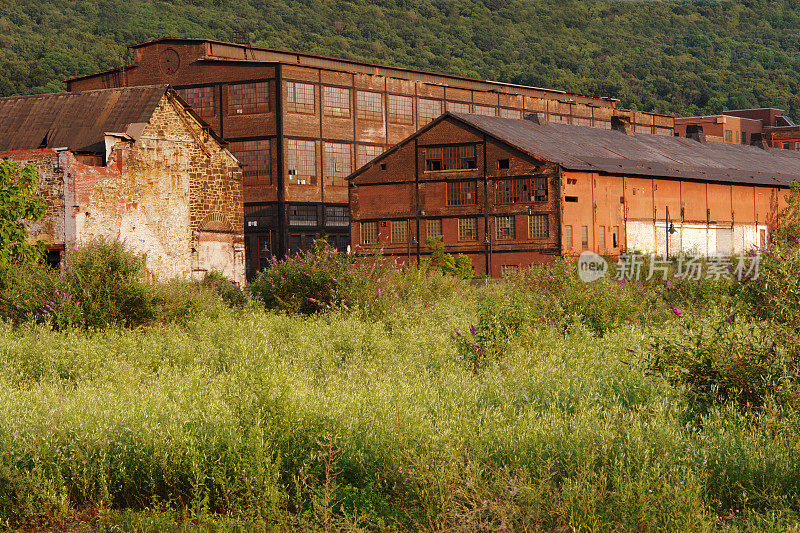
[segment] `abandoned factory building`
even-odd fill
[[[721,143],[703,143],[693,139],[635,133],[629,123],[616,119],[611,130],[547,122],[541,114],[520,120],[448,112],[350,175],[351,238],[368,252],[378,248],[402,261],[418,261],[427,251],[426,238],[441,237],[447,252],[467,254],[477,275],[489,272],[494,278],[558,256],[572,256],[586,250],[615,255],[627,250],[663,254],[668,243],[670,253],[730,254],[765,245],[774,230],[792,180],[800,180],[800,153]],[[677,231],[667,237],[670,225]]]
[[[706,141],[721,142],[737,144],[748,144],[793,150],[800,150],[800,125],[796,125],[785,113],[783,109],[771,108],[759,108],[755,109],[726,110],[720,115],[675,118],[675,135],[683,137],[698,137],[702,135]]]
[[[146,252],[146,268],[156,279],[199,276],[214,268],[238,282],[244,282],[242,178],[238,162],[224,147],[222,140],[166,85],[92,91],[0,98],[0,158],[36,165],[39,175],[39,192],[49,205],[44,220],[31,224],[31,238],[44,241],[55,257],[67,245],[84,243],[96,238],[117,238],[136,252]]]
[[[134,60],[131,65],[66,81],[70,91],[164,83],[169,83],[224,140],[243,165],[246,251],[249,274],[266,266],[268,258],[306,247],[312,239],[325,236],[341,249],[350,243],[347,178],[349,174],[446,111],[515,118],[534,112],[543,113],[550,122],[610,128],[612,116],[629,120],[636,132],[673,135],[673,116],[617,109],[615,100],[571,94],[565,92],[284,51],[199,39],[161,39],[132,46]]]

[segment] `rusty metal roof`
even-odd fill
[[[451,116],[534,157],[559,164],[563,168],[569,170],[726,183],[758,185],[787,186],[793,181],[800,181],[800,152],[781,149],[764,149],[752,146],[713,142],[703,143],[687,138],[648,134],[628,135],[619,131],[589,127],[549,123],[539,124],[530,120],[520,120],[449,112],[439,119]]]
[[[0,150],[11,150],[65,147],[78,152],[105,152],[104,137],[105,132],[125,132],[126,126],[135,123],[147,123],[167,90],[167,85],[118,88],[69,93],[60,93],[0,98]]]

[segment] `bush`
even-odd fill
[[[213,270],[206,274],[201,283],[202,286],[214,290],[229,307],[236,308],[242,308],[248,303],[249,299],[248,293],[243,290],[238,284],[228,278],[219,271]]]
[[[658,337],[653,340],[648,368],[651,373],[666,378],[672,385],[684,387],[684,392],[693,410],[705,413],[710,405],[733,402],[744,410],[760,410],[770,398],[780,405],[794,404],[798,406],[797,386],[800,382],[800,346],[794,336],[787,336],[765,324],[734,324],[735,320],[729,317],[720,323],[699,325],[690,320],[684,321],[679,339]]]
[[[470,260],[465,254],[459,254],[455,256],[444,252],[444,246],[440,237],[427,237],[426,244],[431,252],[429,257],[423,260],[421,266],[423,270],[437,270],[444,274],[454,276],[458,278],[469,279],[474,277],[474,271]]]
[[[0,319],[7,320],[17,326],[27,323],[47,324],[58,330],[74,326],[84,328],[105,328],[111,326],[133,327],[170,322],[186,323],[188,319],[200,313],[216,314],[226,304],[240,307],[246,299],[242,291],[220,276],[212,274],[211,279],[202,284],[191,281],[173,280],[166,284],[146,281],[145,256],[133,254],[117,241],[100,239],[68,251],[63,271],[54,270],[40,263],[28,262],[13,263],[0,272]]]
[[[737,288],[736,297],[740,312],[757,319],[767,320],[796,329],[800,327],[800,250],[795,248],[773,247],[762,252],[757,278],[746,280]]]

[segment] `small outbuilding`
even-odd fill
[[[0,158],[36,165],[39,175],[39,192],[49,205],[44,219],[30,226],[31,238],[45,242],[55,263],[65,246],[77,245],[98,238],[116,238],[126,243],[132,250],[147,254],[146,269],[156,279],[203,277],[207,271],[218,270],[239,283],[245,282],[243,224],[242,174],[238,161],[226,148],[226,144],[167,84],[88,91],[0,98]]]

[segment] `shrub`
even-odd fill
[[[682,330],[678,338],[659,336],[653,340],[648,368],[650,372],[663,377],[673,385],[682,386],[693,410],[704,413],[711,404],[733,402],[745,410],[761,409],[770,398],[780,405],[798,402],[796,387],[800,382],[800,345],[792,336],[788,337],[768,325],[747,323],[738,324],[730,317],[720,323],[700,325],[688,319],[682,324]]]
[[[430,256],[422,261],[421,266],[423,270],[437,270],[447,275],[451,275],[458,278],[469,279],[474,277],[474,271],[470,260],[465,254],[459,254],[455,256],[444,252],[444,246],[440,237],[427,237],[426,244],[430,251]]]
[[[229,307],[236,308],[242,308],[248,303],[249,299],[248,294],[237,284],[218,271],[212,270],[206,274],[201,283],[202,286],[214,290]]]
[[[800,249],[781,247],[772,247],[762,252],[759,264],[758,277],[749,279],[742,283],[736,291],[737,302],[741,312],[751,317],[770,321],[795,328],[800,328]]]

